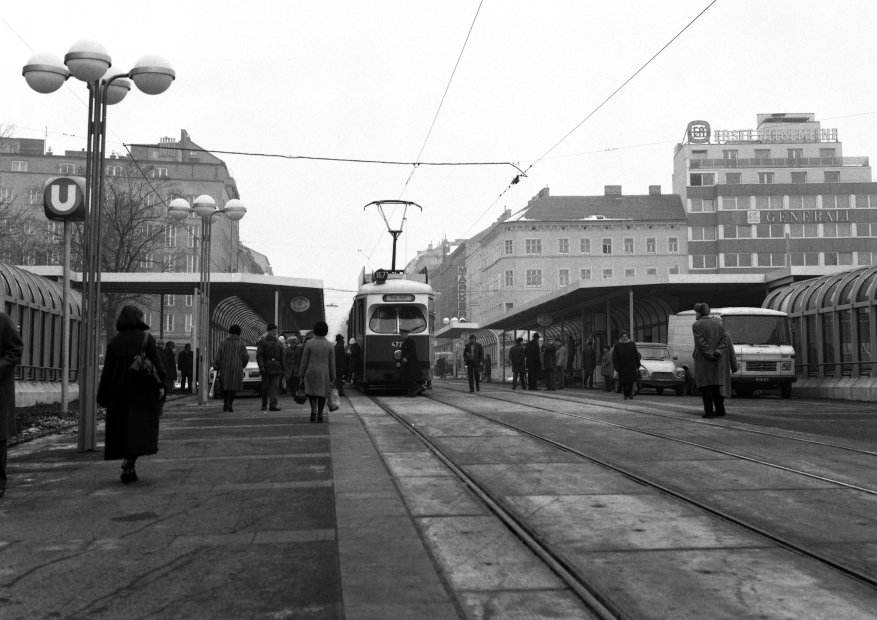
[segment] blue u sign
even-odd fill
[[[47,218],[54,221],[82,221],[85,217],[86,208],[84,198],[85,180],[81,177],[57,177],[47,181],[44,191],[44,211]]]

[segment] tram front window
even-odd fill
[[[411,306],[379,306],[374,310],[369,322],[369,328],[372,332],[382,334],[395,334],[400,333],[400,329],[405,329],[413,333],[420,333],[425,331],[427,324],[425,317],[419,308]]]

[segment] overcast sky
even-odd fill
[[[709,4],[710,0],[653,2],[483,0],[444,1],[244,2],[227,1],[30,2],[0,4],[0,123],[18,125],[18,137],[47,137],[54,152],[85,147],[86,86],[71,78],[67,87],[48,97],[29,90],[20,71],[34,50],[63,56],[74,41],[89,37],[105,44],[116,68],[129,68],[145,52],[166,55],[178,74],[169,92],[152,98],[135,90],[109,113],[109,148],[124,152],[121,143],[155,142],[186,129],[194,141],[208,149],[325,157],[416,161],[470,29],[469,40],[420,160],[426,162],[515,162],[524,169],[547,152]],[[517,172],[511,166],[419,167],[410,178],[411,166],[297,161],[221,154],[232,170],[249,213],[241,224],[241,240],[269,257],[276,275],[321,278],[327,288],[328,317],[333,328],[348,308],[361,267],[389,267],[391,241],[377,212],[362,207],[373,200],[405,198],[423,205],[423,213],[411,213],[399,245],[401,266],[427,243],[472,235],[498,217],[506,206],[516,211],[546,184],[554,195],[602,194],[604,184],[622,184],[624,193],[643,194],[652,183],[670,190],[673,148],[691,119],[706,119],[715,128],[754,128],[756,114],[766,112],[814,112],[826,127],[837,127],[847,156],[877,154],[877,108],[875,80],[877,3],[869,1],[805,2],[719,0],[651,64],[495,203]]]

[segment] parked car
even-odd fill
[[[254,346],[246,346],[249,359],[248,363],[244,369],[243,390],[252,390],[259,394],[261,388],[261,378],[259,368],[256,359],[256,354],[257,348]],[[221,375],[217,381],[216,376],[216,371],[211,368],[210,375],[210,385],[213,386],[215,380],[216,384],[213,393],[213,398],[222,398]]]
[[[637,392],[645,388],[654,388],[659,395],[666,389],[674,389],[678,397],[683,394],[686,374],[684,368],[678,367],[671,355],[667,344],[659,343],[635,343],[642,357],[642,366],[639,370],[640,378],[637,383]]]

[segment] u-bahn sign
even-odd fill
[[[86,207],[84,197],[85,179],[81,177],[57,177],[47,181],[44,191],[44,211],[47,218],[53,221],[81,221],[85,219]]]

